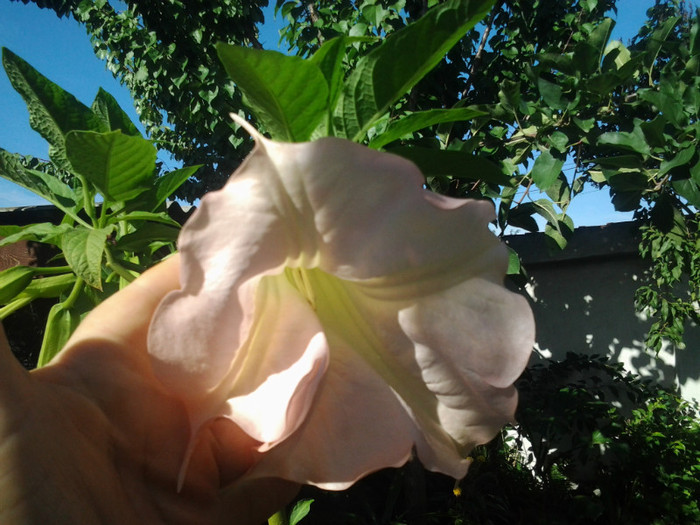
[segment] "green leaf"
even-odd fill
[[[662,46],[672,32],[673,29],[680,19],[679,17],[669,17],[660,28],[655,31],[649,39],[645,51],[644,65],[649,69],[650,78],[651,76],[651,71]]]
[[[310,511],[311,504],[315,501],[312,499],[303,499],[296,502],[293,508],[290,513],[289,520],[289,525],[297,525],[303,518],[307,516]]]
[[[357,142],[361,141],[369,130],[387,111],[389,107],[408,91],[443,59],[447,52],[477,23],[487,14],[493,5],[494,0],[451,0],[436,6],[415,22],[389,35],[384,42],[358,61],[357,65],[346,81],[334,113],[334,123],[337,136],[349,138]]]
[[[660,115],[650,121],[641,123],[640,126],[643,132],[647,142],[652,147],[664,147],[666,144],[666,139],[664,136],[664,130],[668,121],[664,115]]]
[[[36,270],[26,266],[15,266],[0,272],[0,304],[7,304],[26,288],[31,282]]]
[[[661,177],[675,168],[688,164],[695,155],[696,151],[695,145],[679,151],[671,160],[661,162],[657,176]]]
[[[555,210],[552,203],[548,200],[544,199],[539,199],[531,203],[535,212],[544,218],[548,223],[552,225],[558,230],[559,216]]]
[[[585,75],[590,75],[599,69],[604,52],[611,32],[615,24],[612,19],[606,18],[595,28],[587,38],[580,41],[576,46],[574,50],[573,59],[578,66],[579,70]]]
[[[651,154],[650,148],[646,141],[643,131],[639,126],[635,125],[633,132],[607,132],[600,135],[597,140],[598,145],[608,145],[630,150],[641,154],[647,156]]]
[[[562,153],[566,153],[569,142],[569,139],[567,135],[560,131],[555,131],[547,137],[547,141],[557,150]]]
[[[478,109],[468,107],[466,108],[440,109],[429,110],[413,113],[402,118],[390,124],[386,131],[372,140],[368,146],[378,149],[389,143],[394,141],[414,132],[437,124],[450,122],[465,121],[488,114]]]
[[[688,120],[688,116],[684,110],[684,104],[672,83],[661,83],[658,91],[651,89],[640,89],[638,92],[639,98],[654,105],[665,119],[679,129],[684,127]]]
[[[216,47],[220,59],[229,75],[244,94],[246,104],[275,140],[295,142],[308,140],[315,129],[327,113],[329,89],[321,69],[310,61],[273,51],[253,49],[219,43]]]
[[[562,89],[560,85],[545,78],[540,76],[537,80],[537,87],[545,103],[554,109],[565,109],[567,104],[562,101]]]
[[[115,224],[121,222],[144,221],[148,221],[161,223],[179,228],[181,226],[164,212],[154,212],[135,211],[127,213],[116,215],[109,218],[108,223],[111,224]]]
[[[601,166],[608,168],[621,168],[631,170],[641,170],[643,167],[643,162],[641,157],[637,155],[621,155],[613,157],[599,157],[589,162],[595,162]]]
[[[138,252],[143,250],[154,242],[175,242],[181,229],[179,228],[158,223],[147,223],[140,227],[135,232],[125,235],[117,240],[116,247],[119,251],[128,252]]]
[[[520,258],[517,252],[507,245],[509,260],[507,271],[507,275],[516,275],[520,274],[522,266]]]
[[[81,200],[76,192],[67,185],[52,175],[36,170],[29,169],[23,166],[18,155],[10,153],[0,148],[0,176],[29,190],[53,204],[75,220],[79,220],[78,213],[82,207]]]
[[[92,111],[104,122],[105,131],[114,131],[121,130],[123,134],[134,136],[141,136],[140,132],[127,115],[118,104],[115,98],[109,93],[101,88],[99,88],[98,93],[92,105]]]
[[[49,363],[63,348],[70,337],[80,322],[80,315],[72,308],[68,307],[62,302],[54,305],[50,310],[46,324],[46,328],[38,360],[37,367],[42,367]]]
[[[682,197],[684,198],[693,206],[700,209],[700,186],[694,180],[688,179],[674,181],[670,184],[676,192]]]
[[[96,229],[77,228],[67,232],[63,235],[62,247],[66,260],[77,276],[81,278],[89,285],[100,290],[102,289],[102,263],[106,247],[107,239],[114,229],[110,228]]]
[[[475,181],[481,181],[492,184],[505,185],[510,185],[510,177],[502,173],[498,166],[486,158],[460,151],[444,150],[416,147],[395,147],[388,150],[388,151],[408,159],[415,163],[425,176],[444,175],[451,176],[461,179]]]
[[[124,135],[119,131],[103,133],[72,131],[66,137],[66,145],[67,155],[75,171],[96,187],[106,200],[113,202],[126,201],[147,190],[155,177],[156,150],[150,142],[139,136]]]
[[[532,178],[534,182],[540,190],[545,191],[550,187],[559,176],[565,160],[554,158],[549,150],[545,149],[540,154],[535,161],[531,173]]]
[[[51,158],[59,168],[69,170],[70,166],[66,158],[64,140],[65,135],[72,130],[83,130],[104,131],[103,123],[89,108],[80,102],[72,95],[42,75],[25,61],[4,47],[2,53],[3,64],[12,85],[26,102],[30,117],[30,124],[50,145],[49,153]]]
[[[12,227],[13,232],[3,231],[4,227],[0,227],[0,234],[7,234],[0,241],[0,247],[5,246],[22,241],[33,241],[51,244],[61,247],[63,235],[74,228],[66,224],[55,225],[51,223],[37,223],[19,227]]]
[[[76,281],[76,276],[72,273],[58,275],[34,279],[18,297],[44,298],[55,298],[66,292]]]
[[[155,182],[155,200],[150,210],[154,210],[168,199],[180,186],[197,172],[202,165],[185,167],[169,172],[157,178]]]
[[[340,94],[343,82],[344,72],[342,64],[346,47],[352,42],[364,39],[341,36],[325,41],[315,54],[310,58],[309,62],[314,65],[320,70],[324,77],[329,91],[327,109],[334,108]]]
[[[535,211],[533,203],[529,202],[517,206],[509,211],[507,221],[509,226],[523,229],[529,232],[536,232],[540,230],[536,220],[532,216]]]
[[[573,234],[574,228],[573,220],[565,214],[558,215],[549,201],[542,199],[532,203],[534,211],[541,216],[546,219],[547,223],[544,230],[546,241],[551,249],[557,249],[561,250],[565,248],[569,240]]]

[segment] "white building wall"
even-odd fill
[[[577,229],[567,249],[562,252],[550,252],[541,233],[510,237],[506,240],[520,255],[531,279],[527,289],[536,318],[538,355],[533,356],[533,360],[545,358],[562,359],[569,352],[607,355],[624,364],[626,369],[664,384],[678,388],[683,396],[700,400],[700,326],[686,326],[686,349],[678,349],[668,344],[658,356],[644,347],[645,335],[651,323],[635,312],[634,294],[644,277],[648,264],[637,255],[638,233],[635,223],[622,223],[598,227]]]

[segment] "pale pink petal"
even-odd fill
[[[511,385],[524,366],[535,338],[532,314],[523,298],[504,290],[501,283],[507,263],[507,251],[487,229],[494,212],[491,203],[451,199],[422,190],[423,179],[413,163],[335,138],[304,144],[279,144],[257,137],[258,146],[222,191],[207,196],[180,236],[183,289],[168,296],[154,317],[148,342],[156,374],[188,405],[195,428],[210,417],[227,416],[261,442],[262,458],[249,476],[273,476],[340,489],[371,471],[405,462],[414,446],[426,467],[458,477],[466,472],[469,448],[490,439],[513,415],[518,395]]]

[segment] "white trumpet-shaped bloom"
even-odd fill
[[[424,190],[422,173],[408,160],[333,137],[299,144],[273,142],[252,131],[258,145],[222,190],[208,194],[183,229],[179,240],[182,289],[167,296],[155,314],[148,338],[155,374],[187,405],[194,431],[211,418],[228,417],[259,443],[260,459],[247,475],[255,477],[274,476],[331,489],[343,489],[367,473],[406,462],[413,450],[426,468],[460,478],[466,473],[470,448],[491,439],[503,424],[512,420],[518,397],[512,384],[526,365],[534,339],[534,320],[526,300],[501,286],[508,260],[506,249],[488,229],[494,211],[490,202],[447,198]]]

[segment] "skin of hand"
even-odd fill
[[[293,498],[300,486],[283,480],[269,479],[247,482],[240,477],[255,462],[255,442],[227,419],[214,420],[198,436],[181,490],[177,491],[178,474],[190,439],[188,417],[182,403],[167,393],[152,373],[146,347],[147,328],[155,308],[166,293],[179,287],[179,260],[176,255],[147,272],[94,309],[81,324],[58,357],[47,366],[31,372],[25,371],[13,356],[0,326],[0,522],[6,525],[145,524],[224,524],[257,525]]]

